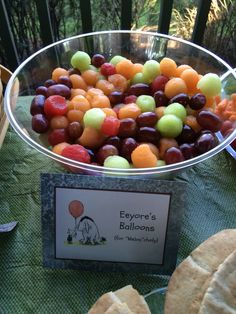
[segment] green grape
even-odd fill
[[[156,124],[156,129],[160,132],[163,137],[174,138],[176,137],[182,132],[183,124],[180,118],[172,114],[166,114],[160,118]]]
[[[93,108],[88,110],[87,110],[84,115],[83,120],[85,128],[86,127],[92,127],[96,129],[100,130],[102,124],[106,116],[102,109],[98,108]]]
[[[207,97],[212,97],[218,95],[221,91],[221,81],[218,75],[211,73],[209,73],[205,75],[198,81],[197,88],[200,89],[203,94]]]
[[[183,122],[187,115],[187,113],[185,107],[179,103],[173,103],[169,105],[165,108],[164,114],[172,114],[176,116],[182,120]]]
[[[91,60],[90,56],[86,53],[82,51],[78,51],[72,56],[71,61],[71,65],[75,68],[81,71],[81,72],[89,69],[90,68]]]
[[[136,103],[138,105],[142,112],[154,112],[154,111],[156,107],[155,101],[153,97],[148,95],[142,95],[137,98]]]
[[[129,169],[130,167],[130,165],[128,161],[124,158],[120,156],[114,155],[106,158],[104,162],[104,167],[111,168],[125,169]]]

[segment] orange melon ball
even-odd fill
[[[106,115],[106,117],[111,116],[115,117],[116,119],[117,117],[117,115],[115,111],[111,108],[102,108],[103,111]]]
[[[80,75],[76,74],[72,74],[71,76],[70,74],[70,79],[72,84],[72,88],[76,89],[80,89],[87,90],[87,85],[84,80]]]
[[[187,93],[187,88],[186,84],[183,79],[179,78],[172,78],[166,83],[165,88],[165,90],[164,91],[166,96],[170,99],[178,94],[183,93]]]
[[[75,109],[80,110],[84,112],[85,112],[90,109],[91,109],[91,106],[89,102],[84,96],[80,95],[77,95],[69,102],[68,107],[69,111],[71,109]]]
[[[133,65],[134,65],[131,61],[127,59],[125,59],[121,60],[121,61],[117,63],[116,67],[116,71],[117,73],[123,75],[127,80],[128,78],[128,80],[132,78],[133,74]]]
[[[77,89],[72,88],[71,91],[71,98],[69,99],[71,99],[77,95],[87,96],[86,95],[86,91],[83,89],[77,88],[79,89],[75,88]]]
[[[121,108],[120,109],[118,115],[119,119],[131,118],[135,120],[141,113],[141,110],[139,106],[138,107],[135,103],[131,103],[126,105],[125,105]]]
[[[199,75],[196,70],[191,69],[187,69],[183,71],[180,76],[184,81],[187,87],[189,93],[194,92],[197,88],[197,84],[199,80]]]
[[[55,154],[61,155],[61,153],[65,147],[69,146],[70,144],[66,142],[61,142],[63,143],[60,143],[56,145],[52,148],[52,152],[57,153]]]
[[[93,97],[90,101],[91,107],[94,108],[109,108],[111,107],[109,98],[105,95],[97,95]]]
[[[180,77],[183,71],[187,69],[192,69],[189,65],[185,64],[178,66],[176,70],[175,75],[176,77]]]
[[[70,110],[67,113],[67,117],[70,123],[71,122],[75,122],[73,121],[82,122],[84,114],[84,112],[80,110],[74,109]]]
[[[136,147],[133,151],[131,155],[131,159],[133,164],[135,168],[147,168],[156,167],[157,165],[157,158],[150,148],[149,145],[145,144],[140,144],[140,145]]]
[[[81,76],[84,80],[86,84],[91,86],[95,86],[96,82],[98,81],[99,77],[100,74],[98,72],[91,70],[88,70],[84,71],[81,75]]]
[[[114,85],[109,82],[110,81],[105,80],[101,79],[103,80],[98,80],[95,86],[98,89],[102,90],[103,93],[108,96],[109,94],[115,90],[115,89]]]
[[[165,57],[160,62],[160,71],[162,75],[169,77],[175,76],[176,71],[177,67],[177,65],[173,59]]]
[[[67,70],[63,68],[59,67],[58,67],[54,69],[52,73],[52,79],[57,82],[58,82],[59,77],[62,76],[69,76],[69,74]]]

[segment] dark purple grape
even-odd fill
[[[187,160],[193,158],[197,156],[197,151],[194,143],[189,144],[185,143],[179,146],[179,148],[181,151],[186,161]]]
[[[194,110],[198,110],[202,109],[205,105],[206,103],[206,99],[205,95],[201,94],[202,93],[198,93],[194,95],[193,95],[190,100],[189,104],[190,108]]]
[[[156,77],[153,81],[151,85],[152,94],[153,94],[158,91],[164,91],[166,83],[169,81],[169,78],[163,75],[160,75]]]
[[[175,103],[176,102],[182,104],[185,108],[188,104],[189,105],[190,100],[188,95],[184,93],[181,93],[177,95],[170,99],[169,104]]]
[[[167,106],[169,102],[169,98],[167,98],[167,97],[162,90],[158,90],[160,91],[156,91],[153,96],[156,104],[156,107],[165,106]]]
[[[156,113],[152,112],[142,112],[136,119],[136,121],[139,127],[153,127],[156,123],[158,119]]]
[[[205,129],[215,132],[219,131],[221,129],[222,121],[219,116],[212,112],[207,110],[201,110],[196,117],[197,121],[201,127],[202,125],[203,129]]]
[[[48,136],[48,141],[51,146],[53,146],[63,142],[69,142],[69,137],[67,129],[62,128],[60,129],[53,129]]]
[[[30,112],[32,116],[36,114],[44,114],[44,108],[45,96],[40,94],[41,95],[36,95],[33,99],[31,103],[30,110]]]
[[[119,150],[121,145],[121,141],[119,137],[117,136],[114,136],[106,138],[105,142],[103,143],[105,144],[109,144],[114,146]]]
[[[37,114],[32,117],[32,128],[35,132],[40,133],[45,133],[49,128],[49,122],[46,117],[42,114]]]
[[[75,121],[69,124],[67,128],[69,136],[71,139],[75,139],[79,138],[82,134],[83,132],[83,128],[81,124],[79,122]]]
[[[45,81],[44,86],[46,86],[48,89],[48,87],[56,84],[56,81],[52,79],[49,79]]]
[[[172,148],[167,149],[164,155],[164,159],[167,165],[168,164],[172,164],[184,161],[184,157],[181,150],[180,149],[175,147],[170,147]]]
[[[57,84],[50,86],[47,90],[47,97],[54,95],[59,95],[68,99],[69,99],[71,95],[71,91],[69,87],[65,85],[61,84]]]
[[[113,91],[108,97],[112,105],[115,105],[123,102],[124,98],[124,93],[123,93],[119,91]]]
[[[79,70],[75,68],[70,68],[68,71],[69,76],[74,74],[81,75],[81,74],[80,70]]]
[[[150,86],[148,84],[140,83],[136,83],[138,84],[131,85],[129,89],[128,90],[128,94],[131,95],[139,96],[142,95],[150,95],[151,93]]]
[[[104,56],[100,54],[97,54],[93,55],[91,62],[93,66],[98,67],[96,68],[100,68],[102,64],[106,62],[106,60]]]
[[[131,154],[133,151],[138,145],[138,144],[134,138],[127,138],[123,140],[121,144],[120,155],[125,158],[130,162],[131,160]]]
[[[187,125],[183,125],[182,131],[178,137],[176,137],[176,141],[177,140],[179,144],[186,143],[192,143],[196,140],[196,136],[197,136],[195,131],[189,126]]]
[[[215,136],[211,133],[205,133],[198,138],[195,143],[195,147],[199,154],[201,154],[205,153],[210,150],[214,148],[217,144],[217,140]]]
[[[65,85],[71,89],[72,87],[72,83],[69,77],[67,76],[60,76],[58,79],[58,84],[62,84]]]
[[[131,137],[135,137],[137,129],[137,125],[134,119],[130,118],[120,119],[120,125],[119,129],[118,136],[122,138]]]
[[[45,95],[43,96],[47,97],[47,93],[48,89],[46,86],[39,86],[38,88],[37,86],[35,93],[36,91],[36,95]]]
[[[155,128],[151,127],[141,127],[137,132],[137,137],[136,137],[138,142],[147,142],[155,144],[159,144],[158,143],[160,139],[160,134]]]
[[[99,164],[103,165],[105,159],[110,156],[117,155],[119,154],[118,150],[115,146],[107,144],[101,147],[96,154],[96,159]]]

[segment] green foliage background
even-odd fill
[[[236,68],[236,0],[212,0],[211,10],[208,18],[208,22],[202,46],[216,53],[231,65]],[[42,47],[42,44],[35,1],[29,0],[5,0],[5,4],[8,12],[20,60],[24,60],[28,56]],[[53,31],[55,40],[57,40],[76,35],[82,32],[82,27],[79,1],[73,0],[48,0]],[[170,34],[189,40],[191,37],[199,1],[197,0],[174,0],[170,29]],[[121,0],[91,0],[93,31],[120,29],[121,5]],[[160,9],[160,0],[133,0],[132,5],[132,29],[140,29],[152,31],[157,31],[157,27]],[[0,63],[7,65],[6,51],[1,48],[1,39],[0,41]],[[211,37],[214,33],[214,38]]]

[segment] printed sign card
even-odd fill
[[[185,184],[178,182],[150,179],[92,176],[64,174],[42,174],[41,179],[42,209],[43,242],[44,262],[44,267],[69,268],[114,271],[136,271],[146,273],[171,274],[175,268],[184,202],[184,196]]]

